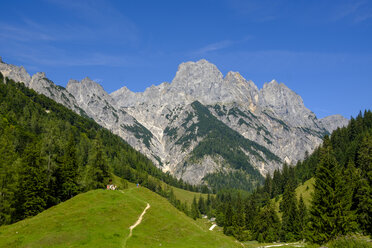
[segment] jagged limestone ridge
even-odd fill
[[[45,77],[44,73],[38,73],[31,77],[24,68],[11,65],[0,62],[0,71],[6,76],[15,80],[24,82],[26,86],[30,87],[61,103],[77,112],[82,109],[101,125],[119,135],[130,144],[145,154],[166,171],[179,175],[193,183],[198,183],[202,181],[204,175],[220,169],[224,166],[230,166],[226,159],[221,156],[206,154],[196,159],[192,152],[201,144],[207,146],[206,135],[199,135],[199,124],[200,118],[192,104],[196,101],[200,102],[201,106],[207,106],[209,112],[228,128],[237,132],[245,138],[263,147],[283,161],[293,163],[302,158],[305,151],[311,152],[321,141],[321,136],[337,127],[346,125],[347,120],[341,116],[333,116],[318,120],[314,114],[304,106],[302,98],[283,84],[275,81],[265,84],[263,88],[259,90],[253,82],[245,79],[237,72],[230,72],[224,77],[217,67],[205,60],[194,62],[189,62],[181,64],[172,82],[150,87],[143,92],[135,93],[124,87],[108,95],[100,85],[87,78],[80,81],[70,81],[67,86],[67,90],[57,86]],[[253,155],[246,149],[242,149],[254,167],[263,175],[281,166],[281,162],[263,161],[259,157],[266,157],[261,148],[256,152],[261,156]],[[193,139],[188,139],[191,133],[190,127],[196,127],[193,131],[197,136]],[[191,172],[194,168],[199,168],[204,173],[184,173],[187,171]],[[180,165],[184,166],[186,161],[188,168],[180,170]],[[202,161],[193,164],[189,162]]]

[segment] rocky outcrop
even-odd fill
[[[348,120],[342,116],[340,115],[331,115],[333,116],[328,116],[321,119],[319,121],[323,128],[324,128],[330,133],[334,130],[338,129],[337,128],[346,126],[348,124]]]
[[[45,73],[41,72],[36,73],[31,77],[27,72],[24,67],[20,66],[20,67],[13,65],[7,64],[1,61],[0,62],[0,71],[3,75],[3,76],[13,80],[16,82],[21,82],[25,84],[25,86],[30,88],[41,94],[43,94],[59,103],[64,105],[80,115],[85,115],[84,111],[79,107],[74,97],[63,87],[55,85],[53,82],[46,77]]]

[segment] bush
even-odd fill
[[[372,243],[362,239],[352,236],[344,236],[346,237],[341,237],[334,240],[328,243],[328,247],[331,248],[370,248],[372,247]]]

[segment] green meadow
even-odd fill
[[[200,221],[195,221],[172,206],[167,200],[145,188],[138,188],[130,183],[128,189],[114,191],[96,190],[81,194],[65,202],[51,208],[34,217],[6,226],[0,227],[0,247],[242,247],[232,237],[228,237],[217,231],[208,231],[210,224]],[[130,226],[134,224],[145,208],[148,202],[151,206],[144,215],[142,221],[133,231],[133,235],[128,238]]]

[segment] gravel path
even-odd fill
[[[129,235],[128,235],[124,241],[123,247],[125,248],[126,246],[127,241],[132,235],[132,233],[133,229],[141,223],[144,215],[145,215],[146,212],[151,206],[148,202],[147,205],[143,212],[141,214],[138,219],[133,225],[129,227],[130,231]]]

